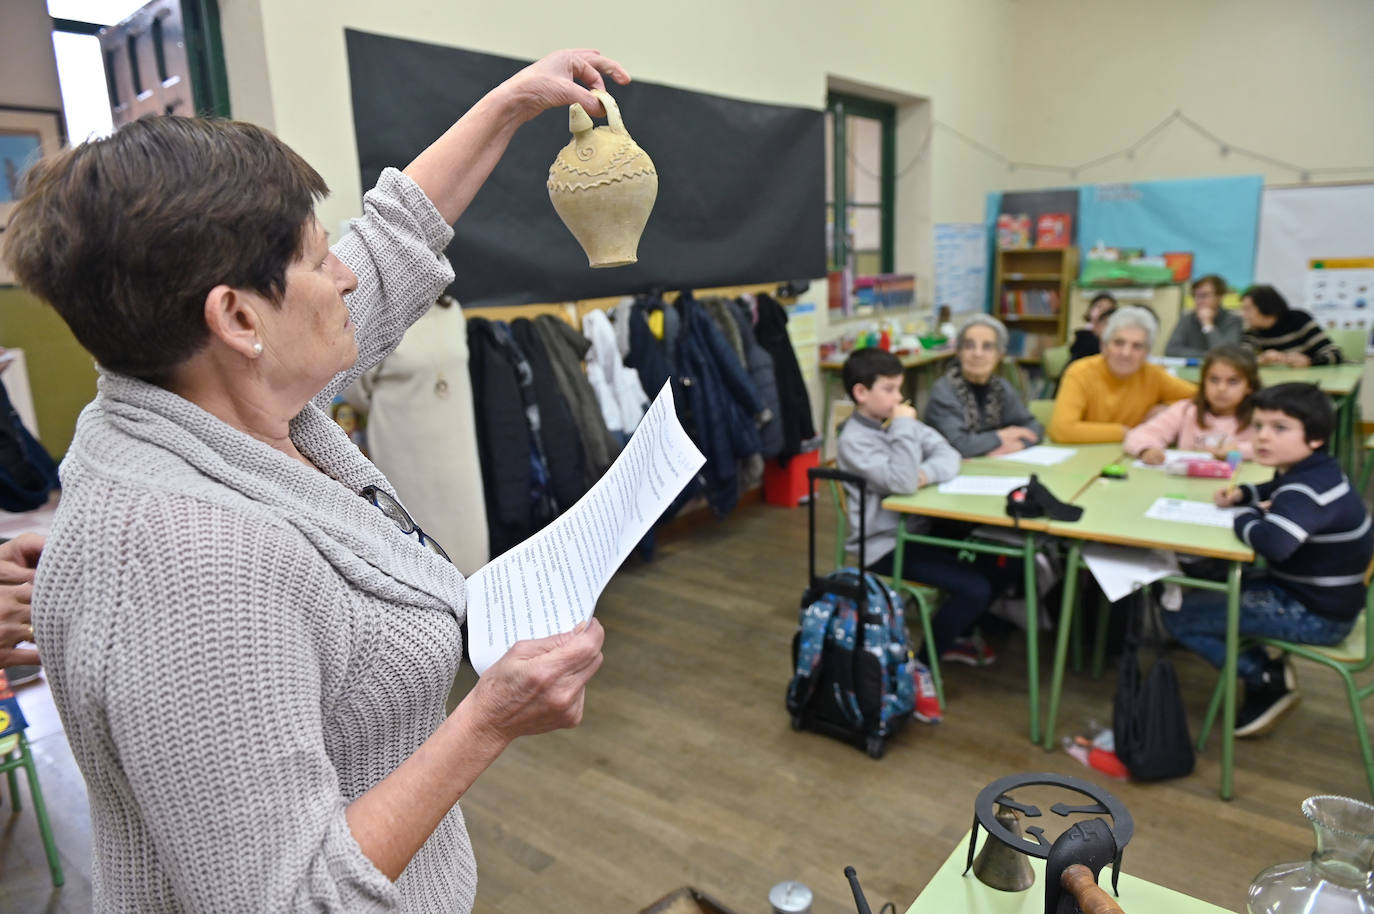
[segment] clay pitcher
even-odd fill
[[[658,175],[648,155],[628,136],[617,105],[609,94],[601,90],[591,90],[607,110],[609,126],[596,127],[580,104],[570,105],[569,124],[573,136],[551,165],[547,185],[553,206],[586,253],[592,268],[622,266],[637,263],[637,245],[657,195]]]

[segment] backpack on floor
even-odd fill
[[[846,566],[820,579],[815,574],[814,484],[816,479],[833,479],[856,486],[862,501],[865,480],[853,474],[826,468],[807,471],[811,485],[809,555],[810,585],[802,596],[798,627],[792,642],[793,675],[787,689],[786,704],[794,730],[810,729],[863,747],[875,760],[884,754],[887,740],[912,716],[915,700],[915,660],[908,641],[903,601],[879,576]],[[863,565],[863,522],[860,510],[860,569]]]
[[[1194,770],[1195,756],[1177,674],[1165,652],[1162,626],[1153,619],[1153,604],[1146,588],[1138,593],[1139,605],[1133,609],[1127,628],[1125,649],[1121,657],[1113,714],[1115,752],[1134,779],[1157,780],[1186,776]],[[1148,675],[1142,675],[1140,654],[1149,642],[1155,645],[1155,660]]]

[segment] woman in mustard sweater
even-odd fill
[[[1154,407],[1194,396],[1197,385],[1176,378],[1162,368],[1146,362],[1157,332],[1157,323],[1150,311],[1137,307],[1125,307],[1113,313],[1104,331],[1102,354],[1074,361],[1066,370],[1061,381],[1049,428],[1051,440],[1067,443],[1104,443],[1122,441],[1127,431],[1144,420]]]

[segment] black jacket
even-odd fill
[[[511,322],[511,333],[530,365],[533,375],[532,393],[538,406],[539,437],[545,459],[556,504],[555,512],[560,513],[575,504],[586,491],[584,454],[577,428],[570,409],[559,388],[548,354],[531,321],[523,318]]]
[[[491,556],[498,556],[533,533],[531,522],[531,444],[522,402],[517,370],[497,336],[492,322],[479,318],[468,318],[467,325],[470,371],[479,457],[482,473]]]
[[[746,303],[737,300],[731,303],[731,308],[739,329],[749,374],[769,415],[759,428],[762,455],[766,458],[778,457],[783,451],[783,432],[779,396],[775,368],[772,356],[760,346],[755,335],[752,310]]]
[[[675,304],[681,319],[681,328],[676,347],[677,362],[683,398],[678,401],[678,411],[685,428],[706,457],[707,499],[719,515],[727,514],[738,501],[737,460],[759,452],[760,444],[754,417],[763,411],[763,407],[742,363],[702,305],[684,291]]]
[[[780,457],[784,460],[800,452],[802,442],[814,438],[816,434],[807,389],[786,328],[788,317],[783,306],[766,293],[757,296],[758,319],[754,329],[758,342],[773,358],[778,392],[783,434],[783,445]]]

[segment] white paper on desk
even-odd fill
[[[1209,502],[1184,500],[1173,498],[1161,497],[1156,500],[1145,513],[1145,516],[1156,519],[1216,527],[1232,528],[1236,508],[1220,508]]]
[[[1022,450],[1002,455],[998,455],[993,459],[1047,466],[1058,464],[1074,456],[1077,452],[1077,448],[1061,447],[1046,445],[1035,445]]]
[[[1139,588],[1170,574],[1177,574],[1180,570],[1174,552],[1088,542],[1084,544],[1082,552],[1084,560],[1107,599],[1112,602],[1122,599]]]
[[[481,675],[517,641],[569,631],[592,615],[597,599],[619,565],[706,461],[677,421],[670,384],[665,384],[614,464],[576,504],[542,530],[481,568],[466,581],[469,652],[475,670]]]
[[[1156,465],[1147,463],[1138,459],[1134,461],[1134,467],[1141,469],[1165,470],[1167,464],[1173,461],[1182,460],[1204,459],[1209,460],[1215,459],[1211,453],[1203,451],[1192,451],[1167,449],[1164,451],[1165,457],[1163,463]]]
[[[961,475],[938,485],[938,491],[943,494],[983,495],[1004,496],[1013,490],[1028,483],[1028,477],[986,476]]]

